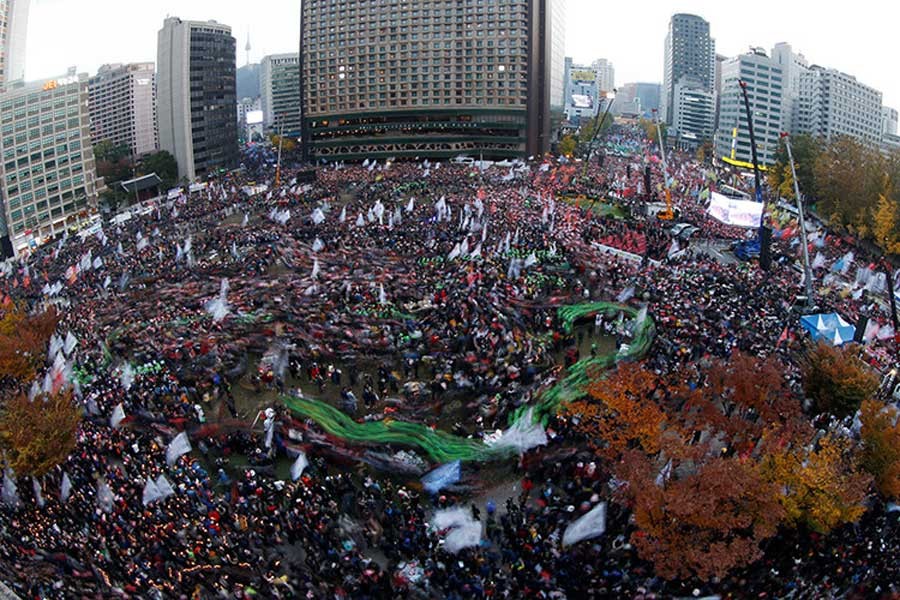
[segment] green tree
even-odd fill
[[[873,231],[873,221],[879,194],[883,192],[887,164],[879,151],[845,135],[827,145],[817,158],[814,166],[815,188],[820,213],[834,224],[845,227],[850,231],[862,237],[870,237]]]
[[[697,150],[696,157],[699,163],[705,163],[709,161],[714,155],[714,147],[711,141],[707,140],[702,143]]]
[[[159,176],[162,181],[161,186],[163,190],[169,189],[175,186],[178,179],[178,165],[174,156],[167,151],[163,150],[146,156],[139,162],[138,171],[139,175],[144,175],[155,173]]]
[[[571,136],[567,135],[560,141],[559,146],[559,154],[565,156],[572,156],[575,152],[577,143],[575,139]]]
[[[816,192],[815,164],[821,151],[822,143],[808,134],[791,135],[791,141],[800,192],[806,196],[811,196]],[[769,185],[778,191],[783,198],[793,198],[794,193],[790,167],[785,142],[781,139],[775,154],[775,163],[768,173]]]
[[[864,400],[870,399],[879,386],[879,379],[860,357],[857,349],[847,346],[835,348],[821,341],[806,352],[801,361],[804,392],[814,403],[817,411],[831,414],[841,418],[854,414]]]
[[[109,140],[102,140],[93,146],[94,154],[97,161],[101,161],[113,163],[117,163],[132,156],[131,148],[125,144],[115,144]]]
[[[581,126],[578,136],[578,142],[586,148],[593,138],[598,127],[600,132],[596,134],[600,136],[607,130],[612,127],[614,119],[612,115],[605,115],[601,113],[596,119],[592,119]]]

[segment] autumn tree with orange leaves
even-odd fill
[[[867,509],[864,504],[872,480],[871,476],[861,470],[858,453],[849,440],[828,434],[817,442],[781,451],[773,450],[762,457],[761,463],[765,477],[779,488],[777,499],[784,508],[787,522],[792,525],[803,525],[819,533],[827,533],[841,525],[857,521]]]
[[[628,482],[621,493],[632,508],[638,530],[631,538],[641,557],[653,563],[657,574],[668,579],[698,577],[704,580],[714,576],[723,578],[730,569],[751,563],[761,556],[760,544],[775,534],[784,513],[776,498],[774,486],[763,478],[755,464],[735,457],[714,457],[701,464],[676,468],[671,476],[646,456],[632,451],[617,470],[617,476]]]
[[[863,446],[861,463],[864,469],[874,477],[875,485],[879,492],[887,498],[895,499],[900,498],[900,411],[895,407],[873,400],[865,400],[861,407],[861,435]]]
[[[654,563],[658,575],[669,578],[724,576],[730,569],[750,564],[761,555],[760,543],[775,534],[780,525],[803,526],[823,533],[861,517],[872,477],[860,471],[860,454],[848,441],[828,435],[820,439],[801,409],[800,399],[791,391],[784,378],[785,368],[776,357],[761,359],[736,353],[729,361],[718,361],[703,369],[692,366],[660,376],[638,364],[621,364],[603,378],[593,379],[585,399],[565,405],[561,413],[588,442],[597,455],[610,461],[617,481],[623,482],[616,495],[633,510],[637,530],[631,538],[641,557]]]
[[[568,404],[564,409],[569,416],[577,416],[576,429],[587,437],[589,444],[602,456],[614,460],[630,448],[639,448],[648,454],[655,454],[660,451],[661,438],[665,430],[666,416],[657,404],[646,399],[651,396],[658,379],[639,365],[626,363],[619,366],[616,372],[607,378],[595,379],[588,389],[589,399]]]
[[[23,393],[6,400],[0,412],[0,447],[4,451],[7,463],[18,475],[42,476],[66,459],[76,444],[78,426],[82,412],[73,400],[69,392],[46,396],[39,396],[31,400]]]
[[[0,382],[14,391],[18,387],[31,381],[46,360],[49,340],[57,326],[58,317],[54,309],[35,315],[30,315],[20,306],[9,301],[0,308],[2,315],[0,319]]]

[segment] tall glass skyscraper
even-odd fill
[[[312,159],[333,160],[398,157],[451,157],[462,154],[495,158],[535,155],[547,151],[553,141],[551,111],[563,112],[564,33],[563,0],[499,0],[492,2],[469,0],[362,0],[347,2],[308,0],[302,4],[301,45],[301,87],[304,151]]]
[[[675,86],[683,80],[690,81],[691,87],[710,93],[714,92],[715,76],[715,42],[710,36],[710,27],[708,22],[699,16],[688,14],[674,14],[671,19],[665,42],[664,63],[664,77],[660,102],[661,119],[669,124],[673,123],[675,95]]]
[[[166,19],[158,35],[157,85],[159,140],[160,149],[168,151],[176,157],[180,176],[190,180],[237,167],[239,162],[237,127],[236,80],[236,40],[231,34],[231,28],[213,21],[206,22],[184,21],[175,16]]]

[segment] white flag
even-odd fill
[[[125,418],[126,417],[122,403],[118,403],[115,407],[110,419],[110,426],[114,429],[118,427]]]
[[[66,336],[64,344],[64,351],[66,355],[70,355],[74,349],[78,342],[77,338],[69,331]]]
[[[290,472],[292,481],[297,481],[301,476],[304,470],[308,467],[309,463],[307,457],[303,451],[298,451],[298,455],[291,467]]]
[[[11,469],[6,469],[4,472],[2,488],[2,500],[4,504],[14,508],[20,506],[20,500],[18,494],[17,487],[14,479],[14,475]]]
[[[152,478],[148,478],[143,489],[142,498],[143,505],[146,507],[151,503],[161,498],[157,485]]]
[[[823,268],[826,263],[826,259],[824,255],[820,252],[818,252],[815,257],[811,266],[812,269],[816,269]]]
[[[42,493],[41,487],[40,483],[37,478],[32,477],[33,489],[34,494],[36,502],[39,508],[44,508],[45,504],[46,504],[43,498]]]
[[[170,496],[175,494],[175,490],[167,479],[161,474],[156,481],[156,486],[163,498]]]
[[[604,502],[599,504],[590,511],[569,525],[566,529],[563,536],[563,546],[569,546],[584,540],[593,538],[603,534],[606,529],[606,503]]]
[[[71,481],[67,473],[64,473],[61,480],[60,497],[61,500],[64,504],[70,496],[72,486]]]
[[[170,467],[183,455],[191,451],[192,448],[186,432],[181,432],[170,442],[166,450],[166,457],[167,463]]]
[[[120,375],[120,382],[122,386],[127,392],[131,387],[135,378],[134,371],[130,364],[126,362],[124,366]]]

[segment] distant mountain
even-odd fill
[[[255,98],[260,96],[260,64],[249,64],[237,69],[236,76],[236,92],[238,101],[244,98]]]

